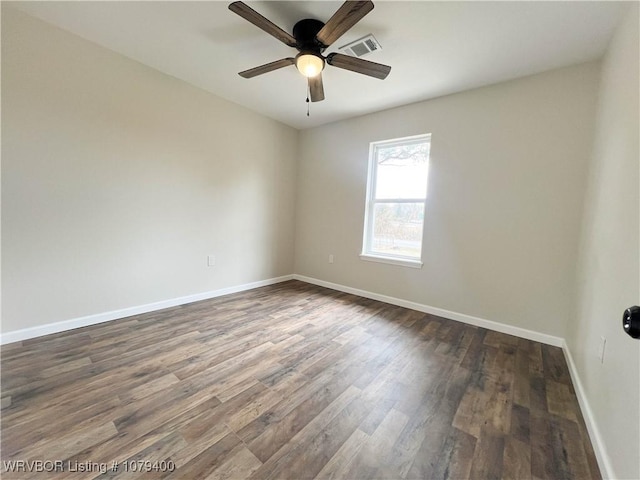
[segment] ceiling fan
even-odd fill
[[[241,1],[235,1],[228,6],[230,10],[287,45],[297,49],[299,53],[294,57],[283,58],[239,73],[243,78],[250,78],[291,65],[296,65],[297,69],[308,79],[311,102],[317,102],[325,99],[322,78],[322,71],[326,64],[384,80],[391,70],[390,66],[385,65],[338,53],[331,53],[325,57],[321,53],[351,28],[375,7],[371,0],[364,1],[346,1],[326,23],[313,19],[302,19],[294,25],[292,35],[288,33],[261,15]]]

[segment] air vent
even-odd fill
[[[360,57],[364,56],[374,51],[381,50],[381,46],[380,45],[372,34],[368,35],[348,44],[341,47],[338,50],[343,53],[351,56]]]

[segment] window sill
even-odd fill
[[[407,267],[421,269],[424,263],[418,260],[404,259],[399,258],[389,257],[367,254],[360,254],[360,258],[365,261],[375,262]]]

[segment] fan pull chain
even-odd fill
[[[310,92],[310,80],[311,79],[307,78],[308,82],[307,87],[307,96],[306,100],[307,106],[307,115],[309,118],[310,114],[310,98],[309,100]]]

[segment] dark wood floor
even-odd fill
[[[255,478],[427,479],[498,478],[584,479],[601,478],[561,349],[366,299],[295,281],[4,346],[2,353],[2,478]],[[5,473],[19,467],[18,460],[61,462],[25,465],[22,472]]]

